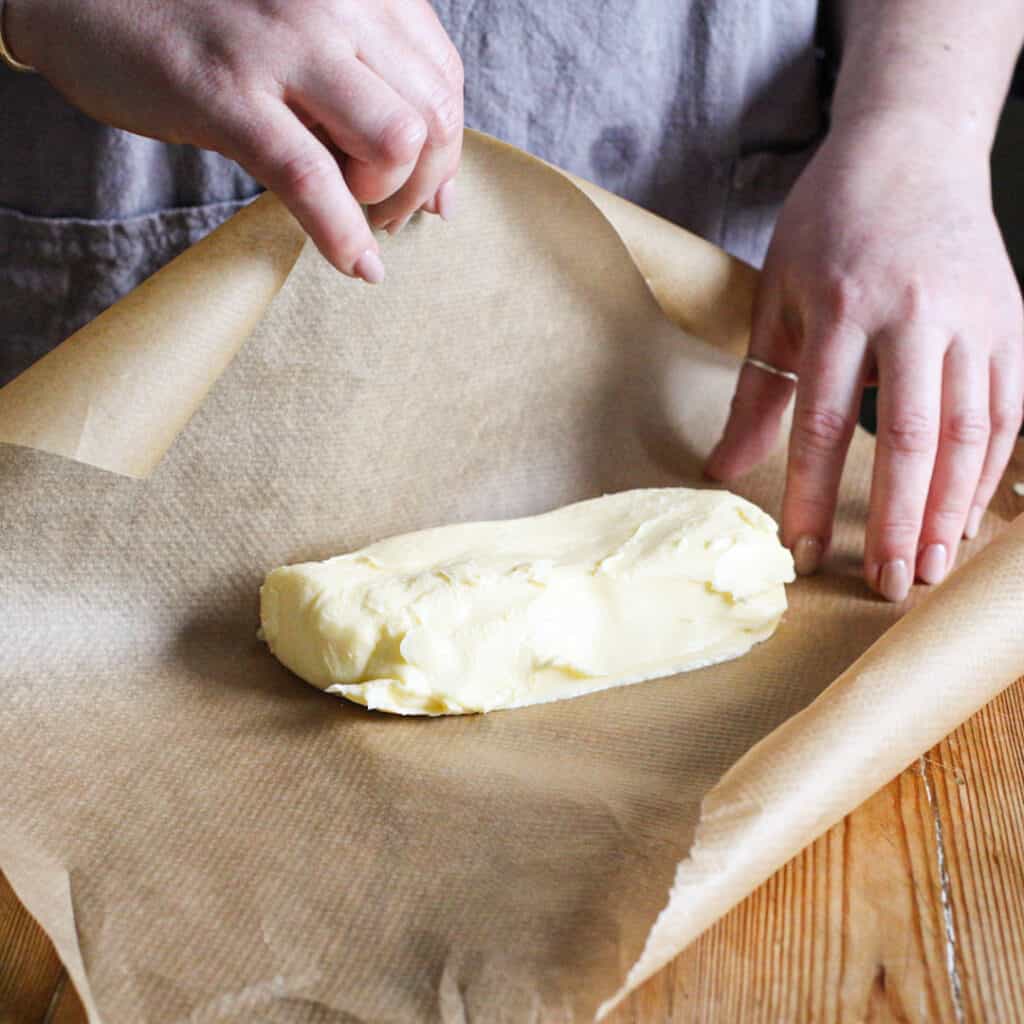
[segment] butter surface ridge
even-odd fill
[[[261,633],[280,662],[311,684],[371,708],[399,714],[441,715],[480,712],[547,702],[694,669],[740,656],[774,632],[786,608],[785,583],[794,580],[792,557],[779,541],[775,522],[755,505],[726,491],[669,488],[622,491],[523,519],[457,524],[397,536],[325,561],[283,567],[270,572],[261,590]]]

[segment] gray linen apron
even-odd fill
[[[759,264],[764,254],[779,205],[824,132],[820,61],[815,48],[817,0],[437,0],[435,8],[465,59],[467,122],[617,192]],[[0,67],[0,384],[4,383],[251,199],[260,186],[240,168],[216,154],[160,143],[100,125],[72,108],[40,76],[20,75]]]

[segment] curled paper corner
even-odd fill
[[[599,1007],[596,1020],[603,1020],[617,1005],[790,860],[1018,679],[1024,671],[1024,635],[1015,627],[1024,577],[1024,514],[891,627],[808,707],[783,723],[739,759],[703,799],[691,852],[679,863],[665,907],[656,918],[642,952],[619,990]],[[987,609],[991,624],[984,631],[963,628],[982,607]],[[991,620],[1004,621],[1007,629],[992,629]],[[917,713],[923,705],[934,709],[930,716]]]
[[[265,194],[166,266],[0,390],[0,442],[38,449],[129,477],[144,478],[150,475],[263,315],[288,276],[305,240],[301,230],[276,197]]]
[[[0,442],[37,449],[133,478],[149,477],[260,320],[290,274],[306,238],[279,200],[268,193],[231,218],[0,390]],[[665,314],[687,332],[736,355],[745,349],[757,272],[706,241],[602,189],[480,133],[467,130],[467,148],[492,151],[546,167],[585,196],[613,228]]]
[[[760,275],[759,271],[705,239],[585,179],[484,134],[467,129],[466,145],[544,167],[569,183],[587,199],[613,229],[664,315],[687,333],[739,358],[747,352],[754,297]]]
[[[606,189],[490,135],[471,129],[465,129],[464,166],[474,158],[482,160],[481,172],[486,173],[488,165],[506,167],[513,162],[530,174],[546,172],[547,181],[570,185],[573,194],[581,195],[613,231],[613,236],[640,276],[664,316],[686,333],[738,359],[747,351],[754,297],[761,272],[704,238]],[[403,244],[402,236],[383,240],[388,248]]]
[[[667,220],[584,179],[555,168],[579,189],[609,222],[619,236],[664,314],[684,331],[738,357],[742,357],[747,350],[754,297],[760,275],[756,269],[706,240]]]

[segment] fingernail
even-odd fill
[[[389,224],[386,229],[388,234],[393,236],[400,232],[408,223],[411,218],[411,214],[399,220],[394,221]]]
[[[983,514],[983,509],[978,506],[973,506],[968,515],[964,532],[964,536],[969,540],[973,540],[977,535],[979,531]]]
[[[948,553],[944,544],[935,543],[925,547],[918,560],[918,575],[925,582],[933,585],[939,583],[945,577],[948,563]]]
[[[369,284],[379,284],[385,279],[385,268],[378,254],[372,250],[366,250],[355,263],[353,270],[354,275]]]
[[[439,190],[436,197],[438,212],[444,221],[451,221],[455,216],[457,207],[455,181],[452,179],[443,184]]]
[[[896,603],[902,602],[908,595],[911,581],[906,562],[902,559],[897,559],[886,563],[882,568],[879,579],[879,591],[886,600]]]
[[[798,538],[793,548],[793,553],[796,572],[801,576],[813,574],[818,570],[822,559],[823,547],[821,540],[816,537],[808,535],[804,535]]]

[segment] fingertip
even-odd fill
[[[730,482],[741,476],[760,461],[758,451],[752,446],[751,425],[735,415],[731,415],[725,426],[719,439],[706,460],[704,469],[707,475],[724,483]]]
[[[393,217],[382,215],[378,207],[372,206],[367,209],[366,214],[367,221],[372,231],[379,232],[386,231],[395,218]]]
[[[386,274],[384,265],[378,253],[371,249],[367,249],[357,259],[352,269],[352,276],[360,279],[369,284],[379,284],[384,281]]]
[[[805,534],[798,538],[792,549],[795,569],[798,575],[803,576],[811,575],[817,572],[820,566],[824,552],[824,542],[816,536]]]
[[[868,587],[873,591],[877,592],[880,569],[880,565],[875,562],[865,562],[863,572],[864,579]]]
[[[392,236],[397,235],[408,223],[412,216],[412,213],[406,216],[395,220],[388,224],[385,229],[388,234]]]
[[[437,211],[443,220],[452,221],[456,215],[457,207],[457,196],[455,180],[451,179],[442,185],[436,196],[436,203]]]
[[[878,575],[877,588],[881,596],[891,603],[901,603],[906,599],[909,593],[912,581],[906,561],[900,557],[887,562],[882,566]]]
[[[971,506],[966,522],[964,532],[965,539],[972,540],[976,538],[980,530],[980,527],[984,513],[984,509],[978,505]]]
[[[707,480],[718,481],[721,479],[718,467],[718,446],[716,446],[705,461],[702,467],[702,474]]]
[[[727,483],[733,476],[730,472],[730,462],[728,449],[724,448],[724,442],[719,442],[706,461],[703,467],[703,473],[705,477],[716,482]]]
[[[945,544],[939,543],[928,544],[920,553],[917,562],[917,577],[929,585],[935,585],[941,582],[945,577],[951,560]]]
[[[774,432],[761,431],[755,434],[738,426],[731,429],[708,458],[705,470],[714,478],[724,483],[731,483],[741,478],[764,462],[774,449],[776,438]]]

